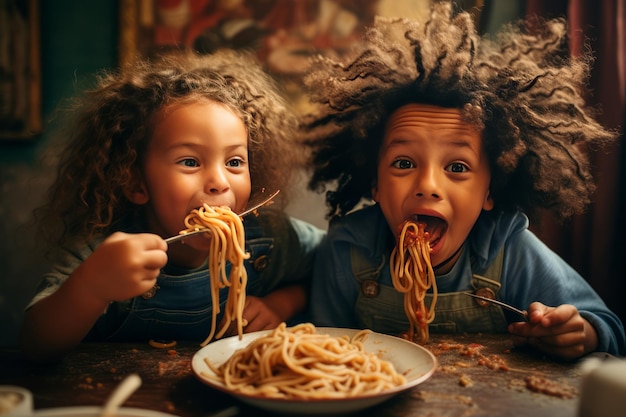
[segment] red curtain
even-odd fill
[[[604,126],[620,131],[619,140],[603,150],[590,150],[590,158],[597,188],[593,204],[586,213],[562,223],[546,215],[540,224],[533,227],[535,233],[583,275],[602,297],[613,311],[626,323],[626,304],[623,300],[626,293],[626,254],[623,250],[626,233],[626,220],[623,214],[626,209],[626,152],[621,144],[626,123],[626,7],[624,0],[528,0],[526,14],[549,17],[566,16],[570,26],[570,51],[573,56],[579,54],[586,45],[591,46],[596,59],[593,66],[588,102],[601,110],[598,119]]]

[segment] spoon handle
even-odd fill
[[[102,410],[101,417],[113,417],[117,416],[119,407],[138,389],[142,382],[140,377],[136,374],[130,374],[120,383],[108,398]]]

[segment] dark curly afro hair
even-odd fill
[[[305,142],[310,149],[312,175],[309,186],[313,191],[326,192],[329,217],[345,215],[364,199],[371,199],[371,188],[375,181],[377,156],[387,118],[400,106],[413,102],[460,108],[467,122],[482,130],[492,172],[491,194],[497,210],[522,210],[532,216],[540,208],[548,209],[562,217],[582,212],[590,201],[595,187],[589,171],[585,147],[597,147],[615,138],[615,133],[603,128],[593,117],[583,98],[592,60],[589,52],[575,58],[567,57],[567,25],[563,19],[522,21],[506,26],[494,37],[478,36],[468,12],[455,13],[450,2],[436,2],[425,22],[402,19],[378,18],[353,53],[342,61],[322,57],[316,58],[304,83],[316,108],[304,121]]]

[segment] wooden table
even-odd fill
[[[358,413],[359,416],[417,417],[422,416],[489,416],[576,417],[581,376],[580,362],[570,363],[557,362],[525,350],[515,349],[506,335],[474,335],[456,336],[431,334],[431,341],[426,345],[438,358],[438,368],[430,379],[410,391],[403,393],[380,405]],[[270,416],[270,414],[246,405],[201,383],[193,374],[190,365],[191,358],[200,347],[195,343],[180,343],[172,349],[158,349],[146,344],[82,344],[57,364],[43,366],[30,363],[23,359],[18,350],[10,348],[0,349],[0,383],[25,387],[33,393],[35,409],[87,405],[102,405],[109,394],[124,377],[131,373],[138,373],[143,381],[142,386],[130,398],[124,406],[162,411],[183,417],[206,416],[236,404],[239,408],[239,416]],[[538,376],[548,383],[555,383],[570,394],[570,398],[535,392],[528,388],[526,379],[530,376]],[[491,369],[500,361],[505,362],[509,370]]]

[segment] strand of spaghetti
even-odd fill
[[[236,288],[239,293],[243,293],[243,296],[239,296],[233,299],[233,311],[239,311],[243,312],[245,305],[245,290],[247,286],[247,275],[242,258],[242,262],[232,266],[237,268],[238,272],[232,276],[238,279]],[[231,233],[234,233],[239,238],[238,247],[242,249],[245,245],[244,232],[243,224],[240,222],[236,223],[231,223]],[[238,334],[243,334],[244,319],[237,321],[237,326]],[[223,334],[223,331],[219,336],[220,338]],[[240,219],[239,216],[236,217]],[[246,255],[244,251],[244,256]]]
[[[232,238],[228,240],[228,245],[224,255],[231,263],[231,272],[228,277],[225,272],[225,261],[221,264],[224,272],[220,275],[225,286],[230,286],[226,303],[225,312],[225,320],[222,329],[217,333],[216,337],[221,338],[233,320],[236,320],[238,334],[241,338],[244,326],[243,313],[245,302],[245,290],[247,283],[247,273],[243,264],[244,260],[250,256],[243,251],[245,246],[244,230],[242,222],[239,216],[228,210],[231,220],[229,223],[230,235]],[[224,251],[225,246],[222,246],[222,251]]]
[[[393,285],[396,290],[404,294],[404,310],[409,322],[409,328],[407,335],[409,339],[418,343],[425,343],[429,338],[428,325],[435,319],[435,306],[437,299],[437,290],[435,277],[430,258],[430,249],[425,231],[425,226],[408,220],[402,226],[396,246],[393,250],[390,259],[390,269]],[[433,295],[428,309],[425,304],[426,293],[431,287]]]
[[[397,291],[405,294],[404,298],[403,307],[406,316],[410,323],[408,334],[409,339],[413,341],[414,333],[414,326],[411,324],[419,322],[416,315],[416,310],[413,306],[412,298],[409,293],[413,285],[413,281],[410,276],[407,270],[408,265],[405,261],[405,250],[398,250],[398,246],[403,249],[407,232],[413,225],[405,224],[401,231],[400,235],[398,239],[399,244],[392,252],[390,259],[390,263],[392,282]]]
[[[429,311],[428,310],[427,323],[430,324],[434,320],[435,316],[435,307],[437,300],[438,293],[436,284],[436,280],[434,270],[431,263],[430,254],[430,248],[428,244],[423,244],[425,245],[421,245],[422,255],[422,259],[424,259],[426,263],[426,278],[424,282],[425,289],[424,294],[425,294],[427,288],[433,288],[431,305]]]
[[[430,249],[423,225],[421,226],[418,238],[419,244],[415,251],[415,258],[420,264],[424,264],[421,271],[419,283],[422,288],[421,297],[419,297],[422,313],[422,319],[424,323],[423,328],[425,331],[421,338],[424,343],[428,338],[428,324],[434,320],[435,314],[435,307],[437,299],[437,290],[434,272],[432,266],[430,259]],[[431,287],[433,295],[431,301],[430,308],[427,309],[424,300],[426,296],[426,292]]]
[[[372,394],[405,383],[405,378],[396,372],[392,364],[381,359],[375,354],[366,352],[363,347],[363,342],[370,331],[366,330],[355,334],[351,339],[347,337],[334,337],[316,333],[315,327],[308,322],[288,329],[283,323],[271,332],[254,340],[245,348],[237,350],[222,364],[217,367],[205,358],[205,362],[212,373],[203,373],[204,376],[223,383],[228,388],[241,393],[276,398],[294,398],[305,399],[328,398],[343,398],[363,394]]]
[[[179,233],[184,234],[204,227],[210,235],[210,244],[208,256],[208,265],[211,288],[212,310],[211,329],[209,335],[200,345],[204,346],[215,337],[220,339],[229,327],[232,321],[236,321],[237,329],[240,338],[242,337],[244,324],[243,313],[245,302],[245,290],[247,283],[247,274],[243,262],[250,256],[245,251],[245,232],[241,218],[225,206],[214,207],[206,205],[191,211],[186,217],[184,221],[186,229]],[[229,287],[225,308],[222,328],[217,331],[217,317],[220,312],[219,290]],[[231,264],[230,273],[227,273],[227,263]]]

